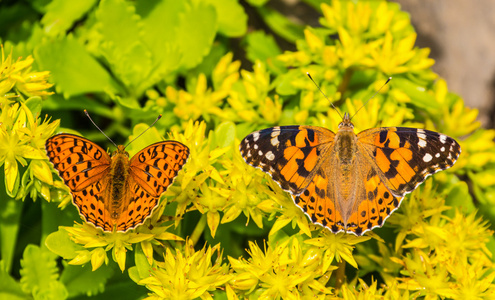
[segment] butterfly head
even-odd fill
[[[352,123],[350,117],[348,113],[345,113],[343,119],[339,125],[338,128],[341,129],[353,130],[354,125]]]
[[[125,146],[123,145],[119,145],[118,147],[117,145],[117,150],[116,150],[112,153],[111,157],[113,157],[120,154],[122,155],[122,154],[126,156],[128,158],[129,157],[129,153],[126,151],[125,150]]]

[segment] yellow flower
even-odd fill
[[[221,187],[215,187],[212,185],[208,186],[204,181],[200,188],[201,194],[195,203],[196,208],[203,214],[207,214],[207,222],[211,232],[212,237],[214,238],[217,229],[220,222],[220,213],[224,208],[231,193],[229,189],[219,188]]]
[[[0,95],[3,95],[15,87],[22,93],[28,96],[45,96],[54,94],[45,90],[53,86],[54,85],[47,82],[49,75],[49,71],[37,72],[31,72],[31,66],[34,61],[33,57],[29,56],[24,60],[19,59],[15,62],[12,61],[12,51],[6,58],[5,55],[3,45],[1,45],[2,53],[2,61],[0,67]]]
[[[352,254],[353,245],[369,240],[370,236],[355,236],[351,234],[342,233],[334,234],[327,229],[323,228],[321,233],[321,237],[306,240],[305,243],[311,245],[324,249],[324,254],[322,257],[323,270],[326,271],[334,260],[335,258],[338,263],[344,260],[356,268],[358,267],[356,262]]]
[[[205,133],[206,127],[206,122],[193,122],[191,119],[187,124],[183,135],[173,132],[173,139],[181,142],[188,146],[191,152],[190,155],[191,158],[185,166],[183,175],[179,175],[180,188],[171,188],[170,196],[175,196],[174,201],[178,203],[176,211],[176,216],[182,216],[185,212],[187,207],[195,199],[200,198],[195,204],[198,209],[203,212],[209,212],[208,217],[208,222],[210,229],[214,228],[218,225],[219,217],[216,212],[223,205],[228,193],[225,189],[213,187],[216,184],[223,185],[225,182],[218,169],[214,166],[220,157],[232,150],[227,147],[219,148],[213,148],[211,145],[211,139],[206,139]],[[207,202],[212,199],[216,200],[211,203]],[[206,180],[208,180],[209,185],[205,184]],[[198,192],[203,195],[198,197]]]
[[[127,250],[132,250],[132,244],[141,243],[142,248],[151,262],[153,257],[152,252],[151,243],[158,243],[158,240],[163,240],[180,241],[183,239],[166,231],[171,226],[154,227],[143,225],[131,231],[125,233],[119,232],[106,232],[87,223],[77,224],[73,227],[60,227],[59,231],[53,234],[68,234],[72,242],[84,246],[84,248],[95,248],[90,251],[80,251],[68,264],[81,265],[91,261],[93,270],[99,269],[103,262],[108,263],[106,255],[106,251],[112,250],[112,257],[122,271],[125,271],[126,254]],[[158,218],[164,210],[162,209],[153,215]]]
[[[233,157],[233,166],[230,167],[229,185],[236,187],[232,193],[232,197],[224,211],[224,215],[221,221],[222,224],[230,222],[236,219],[242,212],[248,219],[248,223],[251,218],[259,228],[263,228],[263,223],[262,219],[265,214],[275,212],[277,208],[266,203],[264,201],[276,197],[275,192],[268,186],[264,180],[264,174],[255,170],[244,162],[240,155],[237,151]],[[253,177],[253,172],[258,175]]]
[[[223,102],[227,95],[226,91],[213,91],[207,87],[207,79],[205,75],[201,73],[196,80],[196,85],[193,89],[193,92],[189,92],[181,90],[178,92],[171,86],[167,87],[166,94],[168,100],[175,104],[174,111],[175,115],[184,120],[196,120],[202,116],[207,121],[211,121],[211,115],[214,115],[222,117],[224,113],[220,108],[222,102]]]
[[[425,48],[421,49],[413,48],[416,40],[416,34],[412,33],[401,39],[394,38],[390,32],[387,32],[384,38],[380,40],[380,46],[373,48],[370,52],[371,57],[370,64],[376,65],[385,74],[390,75],[408,72],[414,72],[424,70],[429,68],[434,64],[434,60],[428,57],[429,53],[429,49]]]
[[[191,241],[187,241],[183,251],[176,249],[175,255],[170,248],[165,249],[164,262],[156,262],[156,266],[150,269],[149,274],[138,282],[140,285],[144,285],[154,294],[145,299],[195,299],[200,297],[203,299],[212,299],[209,293],[225,285],[231,278],[225,265],[222,265],[222,255],[219,244],[213,247],[205,247],[201,250],[195,252]]]
[[[34,119],[32,112],[23,105],[15,104],[3,106],[0,117],[0,166],[4,166],[5,173],[6,187],[9,196],[15,197],[19,186],[19,177],[18,162],[23,166],[28,166],[28,159],[33,160],[44,160],[46,156],[44,152],[33,139],[34,134],[32,130],[36,131],[38,119]],[[46,122],[41,126],[46,128],[46,134],[51,134],[50,130],[54,130],[57,124],[48,126]]]
[[[292,237],[282,243],[277,243],[273,246],[265,246],[264,252],[254,243],[250,241],[248,252],[251,256],[249,260],[229,258],[232,267],[235,271],[234,278],[230,281],[231,286],[239,292],[258,297],[260,299],[295,299],[320,296],[331,294],[331,290],[325,286],[332,269],[325,271],[321,271],[321,251],[315,248],[304,248],[296,237]]]

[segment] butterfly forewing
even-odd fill
[[[189,155],[189,149],[184,145],[178,142],[172,141],[166,141],[153,144],[145,148],[139,152],[131,159],[130,166],[131,173],[136,182],[149,194],[156,197],[162,194],[172,182],[175,177],[186,161]]]
[[[46,145],[47,154],[50,160],[67,186],[73,191],[77,191],[82,190],[96,181],[100,180],[102,176],[108,173],[108,169],[110,166],[111,159],[107,152],[97,145],[89,140],[72,134],[58,134],[47,140]]]
[[[240,152],[247,163],[262,170],[271,175],[274,180],[285,190],[297,195],[304,191],[316,174],[316,171],[324,161],[321,159],[332,146],[334,133],[324,128],[317,128],[306,126],[280,126],[266,129],[251,133],[242,140],[240,146]]]
[[[369,155],[370,164],[375,164],[381,172],[381,178],[389,189],[397,196],[403,196],[407,193],[412,191],[430,175],[442,170],[452,167],[460,154],[461,150],[459,144],[453,139],[445,135],[435,132],[421,129],[400,127],[389,127],[387,128],[378,128],[366,130],[358,134],[358,140],[363,152]]]

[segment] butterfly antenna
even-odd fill
[[[141,133],[135,138],[128,143],[124,148],[125,148],[131,144],[131,143],[137,139],[147,131],[154,126],[154,124],[162,117],[161,113],[152,124],[145,130]]]
[[[366,104],[377,95],[380,91],[381,90],[391,81],[392,77],[389,77],[385,83],[367,100],[354,114],[351,118],[350,116],[350,120],[352,120],[352,119]]]
[[[321,89],[317,83],[314,80],[309,73],[308,71],[306,74],[315,85],[324,97],[329,101],[331,105],[339,115],[342,119],[343,118],[339,111],[337,109],[334,105],[326,95]]]
[[[119,147],[114,143],[112,139],[105,134],[103,130],[99,128],[97,124],[93,121],[86,109],[85,108],[84,112],[89,119],[92,123],[106,138],[117,148]]]

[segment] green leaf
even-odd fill
[[[495,239],[492,234],[492,236],[490,236],[488,242],[486,244],[487,249],[493,254],[494,252],[495,254]],[[493,258],[492,256],[492,260],[493,262]]]
[[[290,70],[284,74],[283,74],[275,79],[274,82],[276,88],[276,92],[280,95],[284,96],[287,95],[292,95],[296,94],[299,90],[291,83],[295,80],[299,79],[300,77],[300,73],[298,70],[292,69],[294,70]]]
[[[166,1],[148,2],[142,1],[137,3],[136,12],[142,16],[143,34],[143,38],[152,53],[153,61],[153,72],[150,76],[150,81],[156,82],[180,67],[185,68],[191,68],[199,64],[210,51],[216,32],[217,25],[215,9],[211,6],[205,3],[191,4],[191,1]]]
[[[147,146],[162,141],[163,139],[156,127],[150,128],[150,125],[141,123],[134,126],[132,133],[132,135],[127,143],[132,142],[126,149],[130,154],[132,156]]]
[[[0,263],[0,299],[19,300],[30,299],[22,290],[18,282],[13,278],[6,272],[5,263],[3,259]]]
[[[24,202],[15,200],[7,195],[7,192],[5,186],[5,180],[1,177],[5,177],[3,170],[0,174],[0,243],[1,259],[3,263],[6,271],[10,272],[13,264],[14,252],[16,245],[19,228],[20,223],[19,223],[24,204]]]
[[[138,1],[136,4],[136,13],[140,15],[142,19],[141,21],[143,26],[142,38],[146,43],[154,54],[159,54],[158,50],[163,50],[163,48],[174,43],[178,36],[175,30],[178,26],[179,22],[179,15],[186,10],[186,6],[189,1],[171,1],[159,0],[157,1]]]
[[[266,4],[269,0],[247,0],[246,2],[253,6],[262,6]]]
[[[199,64],[203,58],[209,53],[216,33],[217,25],[217,18],[215,10],[212,6],[204,3],[195,3],[197,4],[187,6],[186,11],[179,16],[180,24],[177,30],[177,37],[180,37],[177,42],[181,49],[182,55],[181,64],[183,68],[191,68]]]
[[[449,191],[447,196],[445,200],[446,205],[453,207],[457,207],[461,210],[463,214],[469,214],[475,211],[476,207],[473,204],[472,198],[469,193],[469,189],[466,182],[459,182],[453,186]],[[455,215],[455,210],[448,210],[445,214],[453,218]]]
[[[328,3],[328,1],[324,0],[304,0],[302,1],[311,6],[320,13],[321,13],[321,9],[320,7],[322,3]]]
[[[42,100],[39,96],[35,96],[27,99],[25,103],[29,110],[31,111],[32,115],[36,117],[41,115],[42,105]]]
[[[45,241],[45,245],[49,250],[65,259],[72,259],[77,255],[76,251],[84,250],[85,249],[81,246],[72,242],[67,232],[61,227],[59,230],[48,235]]]
[[[229,50],[224,44],[218,43],[214,43],[207,56],[205,56],[199,65],[192,69],[188,71],[187,81],[196,79],[201,73],[206,74],[211,74],[217,65],[219,61]]]
[[[12,44],[16,44],[28,40],[34,26],[35,28],[39,24],[29,20],[36,20],[39,18],[39,14],[30,7],[24,2],[17,1],[6,5],[4,0],[0,10],[0,39],[4,45],[6,50],[11,51],[8,47],[7,41],[10,41]]]
[[[288,20],[287,17],[276,11],[265,7],[259,7],[258,11],[264,20],[267,24],[275,33],[279,35],[286,40],[290,42],[294,42],[297,40],[304,39],[303,26],[296,25]]]
[[[229,37],[239,37],[245,34],[247,30],[247,16],[242,6],[235,0],[204,0],[205,3],[209,3],[215,7],[217,18],[218,16],[218,31],[223,34]]]
[[[25,248],[21,262],[22,269],[20,270],[21,278],[21,286],[24,292],[36,295],[41,299],[46,297],[41,295],[50,295],[51,292],[61,293],[61,287],[54,283],[58,277],[58,269],[56,263],[56,255],[35,245],[29,245]]]
[[[130,269],[129,270],[129,275],[133,281],[137,283],[138,282],[142,279],[148,277],[149,275],[152,271],[152,269],[148,262],[147,258],[142,249],[141,245],[137,246],[134,254],[136,267],[134,267]]]
[[[56,36],[64,33],[72,27],[76,21],[82,18],[95,4],[96,0],[73,1],[55,0],[49,3],[46,7],[46,12],[41,21],[45,31],[48,36]]]
[[[258,59],[258,60],[265,61],[269,58],[274,57],[282,53],[275,40],[272,35],[268,35],[261,31],[256,31],[248,34],[246,38],[247,46],[246,50],[248,59],[249,59],[253,62]]]
[[[60,281],[64,283],[68,291],[71,298],[76,296],[83,295],[92,296],[103,292],[107,281],[112,277],[115,272],[112,268],[103,266],[94,271],[93,272],[90,264],[83,266],[75,266],[64,264],[64,270],[60,279]]]
[[[215,130],[213,137],[212,135],[212,140],[211,147],[212,149],[216,147],[221,148],[228,147],[226,146],[231,146],[234,142],[236,134],[235,135],[236,131],[235,124],[232,122],[221,122],[223,123],[219,124]]]
[[[69,98],[73,96],[88,93],[97,93],[104,92],[112,94],[122,92],[116,81],[112,79],[106,70],[75,40],[70,35],[69,37],[53,41],[47,41],[40,45],[35,50],[35,55],[40,67],[51,72],[51,77],[58,93],[63,93],[65,98]]]
[[[272,35],[268,35],[261,31],[255,31],[247,35],[245,40],[246,44],[246,55],[249,60],[254,63],[257,60],[268,63],[267,64],[274,73],[280,74],[286,72],[286,69],[281,61],[277,60],[276,57],[282,53],[282,52]]]
[[[138,2],[136,10],[126,2],[119,0],[106,0],[100,5],[97,15],[103,38],[102,50],[113,71],[127,87],[132,98],[139,98],[144,91],[158,82],[167,74],[178,68],[180,60],[179,48],[175,44],[175,35],[170,35],[178,25],[173,21],[184,6],[174,5],[173,1],[153,3],[149,2]],[[139,108],[138,103],[129,97],[125,97],[119,101],[124,106],[131,108]],[[141,21],[139,14],[144,15]]]
[[[394,77],[390,84],[392,86],[399,89],[408,95],[411,99],[411,104],[417,107],[427,111],[432,112],[440,109],[440,106],[433,96],[433,94],[428,92],[427,87],[419,85],[410,80],[404,78],[398,77]]]
[[[101,2],[96,14],[98,22],[97,28],[102,36],[101,52],[108,62],[113,72],[128,88],[130,94],[136,96],[140,96],[143,91],[142,87],[143,83],[149,75],[152,69],[151,54],[147,47],[141,40],[139,16],[134,13],[134,7],[121,0],[106,0]],[[139,108],[132,104],[127,107]]]
[[[52,281],[50,282],[49,282],[47,287],[44,287],[39,289],[35,289],[33,292],[33,298],[37,300],[62,300],[67,298],[68,294],[67,290],[63,284],[57,281]]]
[[[134,9],[132,6],[121,0],[102,0],[96,12],[96,17],[99,22],[97,26],[104,42],[103,47],[106,50],[109,46],[112,51],[121,51],[126,52],[126,49],[132,47],[141,36],[139,26],[139,17],[134,13]]]
[[[141,24],[143,27],[142,34],[142,38],[152,53],[154,58],[153,61],[157,63],[157,68],[164,70],[168,69],[171,70],[177,68],[180,58],[179,47],[176,45],[178,37],[176,30],[179,23],[179,15],[186,10],[187,1],[140,1],[136,3],[136,12],[142,17]]]

